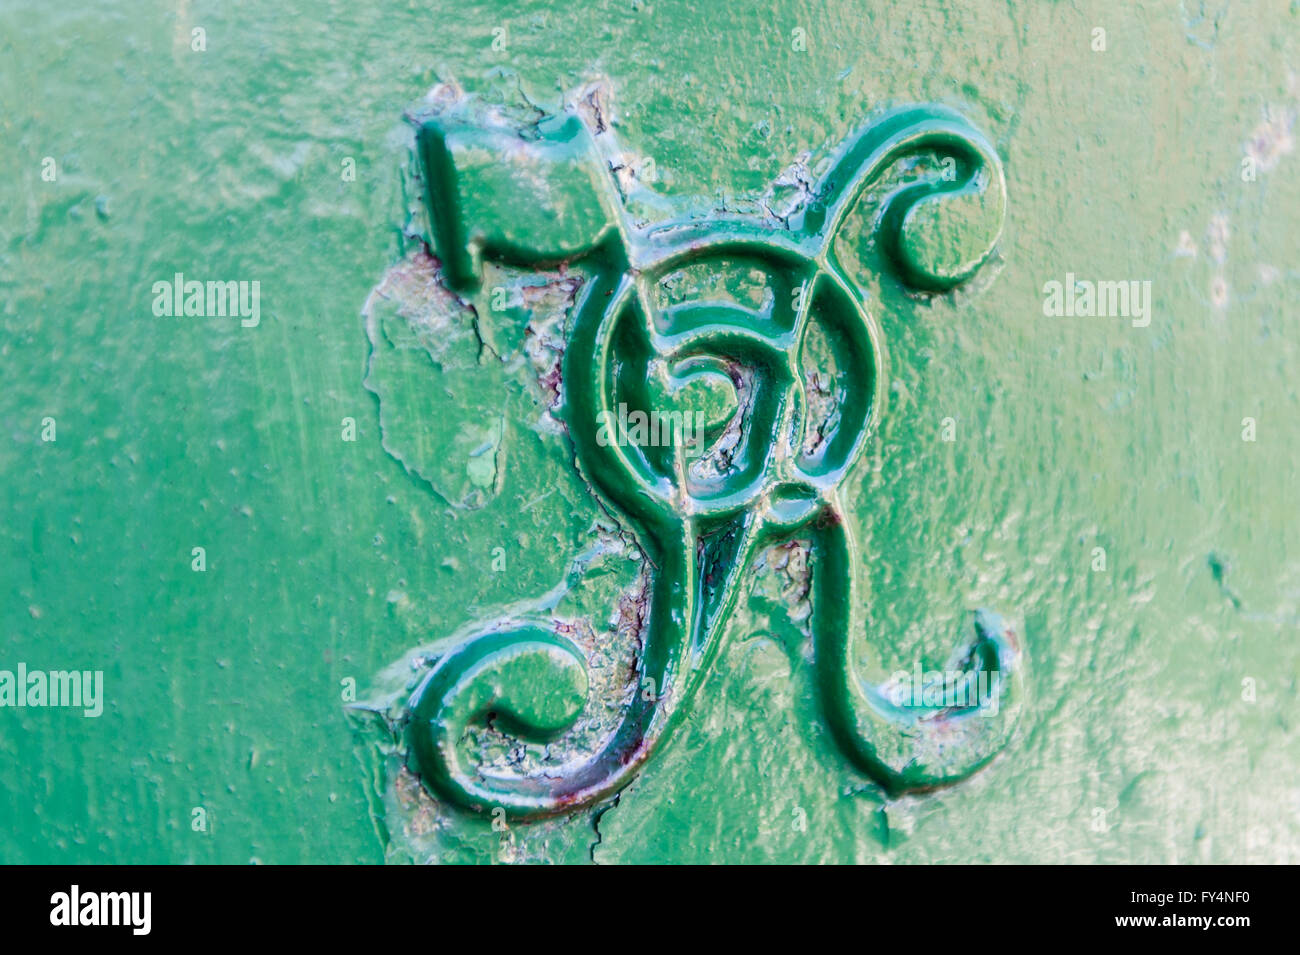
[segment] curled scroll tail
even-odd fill
[[[577,647],[539,627],[524,627],[482,636],[461,646],[438,663],[412,697],[410,736],[417,767],[425,783],[437,794],[469,809],[484,812],[501,808],[514,817],[542,816],[572,810],[621,789],[632,778],[661,734],[664,721],[657,701],[638,692],[633,696],[612,736],[594,754],[553,766],[541,759],[531,766],[522,759],[491,761],[468,745],[474,733],[498,733],[497,745],[515,752],[527,744],[544,744],[579,731],[579,722],[587,708],[588,686],[586,662]]]
[[[814,630],[818,680],[829,723],[845,752],[891,794],[930,789],[958,781],[985,765],[1007,744],[1016,726],[1023,703],[1023,655],[1016,636],[998,614],[983,610],[976,612],[972,633],[958,644],[942,671],[923,672],[919,665],[876,682],[861,681],[851,654],[853,557],[847,530],[834,511],[827,511],[817,528],[820,559],[813,576]]]
[[[486,812],[500,807],[512,816],[531,817],[571,811],[613,793],[628,783],[678,719],[676,704],[684,697],[675,686],[689,644],[689,630],[680,623],[692,617],[693,594],[682,583],[690,580],[684,553],[665,559],[648,599],[635,678],[612,699],[588,699],[587,663],[582,650],[544,621],[509,623],[465,641],[442,657],[411,696],[409,733],[416,766],[426,784],[438,794],[470,809]],[[613,729],[603,725],[598,712],[605,707],[621,712]],[[553,763],[542,746],[552,740],[567,758]],[[492,758],[492,751],[511,753],[509,758]]]
[[[482,774],[470,764],[461,744],[473,730],[495,730],[521,741],[543,743],[557,736],[576,720],[584,707],[588,690],[586,664],[577,647],[540,625],[515,624],[470,640],[443,656],[412,696],[410,736],[417,766],[425,781],[435,790],[467,806],[519,809],[544,801],[550,790],[544,779],[499,780]]]
[[[700,540],[688,530],[675,547],[652,554],[658,568],[647,603],[635,673],[613,699],[590,699],[586,663],[582,651],[545,621],[507,623],[458,645],[441,658],[411,696],[409,733],[417,770],[433,791],[469,809],[484,811],[500,808],[519,818],[570,812],[612,794],[627,784],[679,723],[717,651],[754,536],[752,521],[740,520]],[[553,763],[541,747],[554,740],[571,757]],[[620,712],[616,727],[601,729],[598,716],[602,707]],[[523,758],[491,759],[492,746],[475,745],[475,736]],[[736,553],[736,562],[721,570],[715,564],[721,553]]]
[[[802,228],[830,244],[862,194],[899,161],[926,158],[931,162],[917,177],[891,183],[877,208],[875,229],[890,265],[908,285],[924,291],[943,292],[970,278],[992,253],[1005,218],[1006,190],[1001,162],[994,147],[960,115],[938,106],[908,108],[890,113],[849,140],[837,156],[815,200],[805,210]]]

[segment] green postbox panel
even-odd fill
[[[4,509],[0,614],[0,863],[1293,862],[1300,860],[1300,747],[1294,732],[1300,664],[1300,522],[1291,491],[1300,440],[1296,117],[1300,110],[1300,16],[1293,4],[920,5],[837,0],[821,4],[519,3],[324,4],[304,15],[266,5],[103,1],[48,13],[22,4],[1,10],[0,271]]]

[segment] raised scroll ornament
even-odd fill
[[[863,192],[901,161],[929,156],[923,174],[891,183],[871,222],[883,258],[906,285],[925,292],[943,292],[969,279],[991,254],[1003,222],[1006,190],[1000,163],[991,145],[957,113],[929,106],[889,113],[848,139],[804,206],[781,222],[725,214],[638,227],[632,223],[593,132],[576,113],[564,113],[525,131],[491,125],[463,105],[420,122],[417,135],[433,241],[448,286],[467,297],[480,291],[483,260],[525,267],[568,264],[588,277],[576,297],[563,359],[563,413],[578,469],[636,536],[653,573],[637,665],[639,682],[655,692],[628,694],[617,726],[598,746],[543,774],[477,759],[463,744],[469,727],[486,725],[525,742],[561,741],[588,704],[587,663],[580,648],[542,620],[496,621],[442,655],[411,696],[410,739],[420,775],[437,794],[471,808],[527,816],[562,812],[599,800],[626,785],[681,721],[718,651],[757,549],[796,536],[811,542],[814,663],[826,718],[848,759],[892,793],[945,785],[990,761],[1009,739],[1020,709],[1022,657],[1014,635],[998,615],[979,611],[948,665],[986,690],[977,701],[958,706],[899,698],[882,675],[866,680],[850,658],[859,556],[840,501],[842,480],[860,454],[878,406],[882,359],[878,328],[836,259],[832,243]],[[702,455],[670,443],[606,440],[597,424],[631,408],[655,415],[675,401],[720,390],[728,394],[730,415],[708,433],[727,447]],[[763,272],[772,291],[759,304],[712,299],[664,305],[656,294],[661,281],[687,267],[733,271],[740,265]],[[834,413],[813,416],[801,366],[806,338],[814,327],[835,358]]]

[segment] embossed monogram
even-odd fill
[[[470,808],[527,816],[563,812],[598,800],[624,787],[680,724],[716,656],[757,549],[794,537],[811,542],[811,624],[817,680],[827,722],[848,757],[892,794],[943,785],[975,771],[1006,745],[1020,710],[1023,658],[1015,637],[997,614],[981,611],[948,665],[984,690],[979,699],[902,699],[884,680],[862,679],[851,656],[859,556],[841,505],[841,483],[860,454],[880,404],[882,352],[879,329],[835,256],[834,239],[860,198],[891,167],[925,157],[913,175],[894,180],[874,200],[870,227],[882,258],[911,289],[940,294],[968,280],[991,255],[1005,216],[1005,184],[993,147],[957,113],[931,106],[892,111],[850,138],[801,205],[780,222],[719,213],[644,226],[634,223],[592,127],[573,111],[522,130],[495,125],[464,105],[419,121],[418,142],[434,245],[448,286],[467,297],[480,291],[483,260],[524,267],[571,266],[586,277],[574,303],[563,358],[563,414],[578,469],[635,535],[652,571],[637,663],[638,691],[604,703],[621,707],[616,728],[567,762],[543,772],[481,759],[465,743],[470,727],[486,727],[526,743],[562,741],[589,702],[587,663],[581,649],[544,620],[496,621],[442,655],[411,696],[409,736],[420,775],[435,793]],[[690,397],[723,394],[701,450],[665,442],[601,441],[596,423],[631,409],[650,415],[692,414]],[[761,274],[764,294],[672,300],[662,289],[690,271],[720,277]],[[806,384],[807,341],[815,333],[831,360],[816,396]]]

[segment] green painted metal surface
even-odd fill
[[[1020,4],[970,11],[948,3],[624,3],[318,4],[306,16],[249,4],[10,4],[0,11],[0,408],[4,511],[0,552],[0,862],[1296,861],[1299,854],[1300,523],[1291,492],[1300,428],[1296,318],[1300,13],[1293,4]],[[639,494],[597,438],[596,413],[629,394],[634,409],[700,412],[710,442],[740,413],[778,449],[795,416],[826,421],[826,452],[701,479],[660,447],[640,461],[681,493]],[[999,723],[974,714],[938,750],[936,780],[916,761],[914,709],[843,701],[1003,660],[1011,646],[1021,684]],[[857,201],[836,202],[854,143],[892,142],[900,116],[961,132],[882,159]],[[457,796],[457,758],[504,778],[555,779],[544,797]],[[613,735],[633,744],[598,763],[618,776],[586,787],[563,768]],[[617,326],[621,276],[646,283],[648,339]],[[78,706],[54,706],[52,672],[103,673]],[[854,744],[904,728],[891,761]],[[690,673],[667,706],[644,677]],[[675,357],[656,350],[694,334],[709,347]],[[797,350],[787,334],[803,317],[819,332]],[[795,398],[745,405],[764,382]],[[612,335],[613,369],[595,360],[601,327]],[[779,531],[716,535],[735,519]],[[831,221],[835,247],[799,245]],[[662,711],[673,732],[641,753]],[[661,244],[654,229],[691,223]]]

